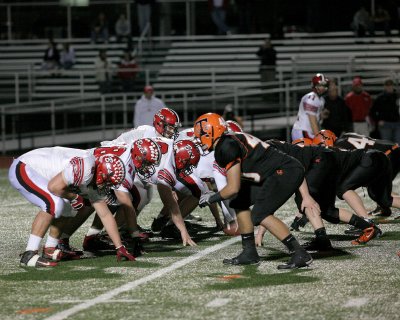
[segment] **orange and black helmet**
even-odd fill
[[[292,142],[293,145],[305,146],[309,146],[313,145],[313,140],[309,138],[301,138],[297,139],[293,141]]]
[[[207,113],[197,118],[194,124],[194,135],[200,142],[204,151],[211,151],[215,142],[225,133],[227,132],[227,126],[225,120],[219,115],[215,113]]]
[[[317,135],[314,136],[313,143],[314,145],[333,146],[337,138],[335,134],[332,131],[328,130],[320,130]]]

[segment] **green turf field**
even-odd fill
[[[345,225],[325,224],[337,250],[329,255],[314,254],[314,263],[307,269],[288,272],[275,269],[278,264],[288,259],[287,252],[280,242],[267,235],[264,241],[264,247],[258,250],[263,259],[260,265],[243,267],[222,265],[222,258],[235,256],[240,250],[240,239],[213,232],[214,221],[207,209],[199,209],[195,212],[203,217],[197,247],[181,247],[180,243],[154,238],[146,247],[149,253],[133,262],[116,262],[115,256],[105,256],[92,259],[64,262],[58,268],[42,270],[19,268],[19,253],[24,252],[32,221],[37,210],[8,185],[5,170],[0,172],[0,257],[1,261],[0,282],[0,319],[96,319],[275,319],[391,319],[400,319],[400,259],[395,255],[400,248],[400,220],[393,220],[400,212],[395,210],[393,214],[381,227],[385,234],[381,239],[371,241],[367,246],[355,247],[349,243],[352,238],[344,235]],[[139,221],[142,226],[148,227],[162,205],[157,197],[141,214]],[[295,209],[294,202],[290,201],[276,214],[287,222],[291,222]],[[87,222],[71,240],[74,246],[81,247],[83,236],[88,226]],[[294,232],[302,243],[313,235],[308,225],[303,232]],[[374,204],[359,190],[370,209]],[[399,180],[395,180],[395,191],[400,192]]]

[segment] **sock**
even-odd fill
[[[296,250],[302,249],[302,248],[299,243],[296,239],[292,234],[289,234],[286,238],[281,241],[289,250],[291,252],[298,251]]]
[[[315,230],[314,232],[316,236],[316,238],[327,238],[326,230],[325,227],[321,227],[321,228]]]
[[[86,235],[86,236],[90,236],[99,234],[101,231],[101,230],[91,227],[90,227]]]
[[[373,222],[372,224],[371,222],[353,214],[348,224],[349,224],[353,226],[362,230],[363,230],[372,226],[373,226]]]
[[[26,251],[35,251],[39,249],[40,243],[42,239],[42,238],[32,234],[30,234],[28,242],[26,249]]]
[[[255,239],[254,232],[250,232],[252,233],[241,234],[242,242],[242,246],[244,250],[249,250],[247,249],[254,250],[252,249],[256,250],[255,241]]]
[[[56,247],[58,243],[59,239],[54,238],[49,235],[48,235],[45,245],[46,248],[51,247]]]

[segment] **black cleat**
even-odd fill
[[[333,250],[333,248],[329,239],[327,238],[319,238],[315,237],[310,241],[303,244],[302,245],[303,248],[307,251],[329,251]]]
[[[372,211],[368,212],[368,216],[369,215],[373,217],[387,217],[391,216],[392,212],[390,208],[383,208],[379,206],[378,206]]]
[[[300,227],[304,227],[307,223],[308,222],[308,218],[304,215],[301,216],[303,217],[300,217],[296,216],[293,221],[291,225],[290,224],[290,229],[291,231],[296,230],[294,231],[299,231]]]
[[[308,252],[304,250],[300,250],[292,254],[291,259],[290,257],[289,261],[284,264],[278,265],[277,269],[282,270],[292,269],[296,269],[306,267],[310,265],[313,261],[313,260],[311,256]]]
[[[154,232],[160,232],[163,227],[168,223],[169,219],[168,217],[162,216],[158,218],[154,218],[154,219],[151,225],[151,230]]]
[[[350,225],[349,228],[344,231],[344,232],[346,235],[359,236],[361,235],[363,231],[360,229]]]
[[[225,259],[223,260],[223,264],[228,265],[244,265],[259,264],[260,260],[260,258],[256,250],[252,251],[243,251],[236,257],[229,259]]]
[[[174,239],[181,240],[181,233],[179,229],[173,224],[169,225],[167,225],[163,227],[162,228],[160,234],[161,237],[167,239]],[[194,237],[197,233],[197,232],[189,223],[185,221],[185,224],[187,231],[191,237]]]

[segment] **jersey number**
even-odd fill
[[[367,145],[372,146],[376,143],[375,142],[366,138],[359,138],[349,137],[348,140],[348,142],[352,144],[356,149],[365,149],[365,148]]]
[[[101,148],[96,148],[94,152],[94,155],[98,157],[105,154],[112,154],[117,156],[121,156],[126,150],[126,148],[122,147],[99,147]]]

